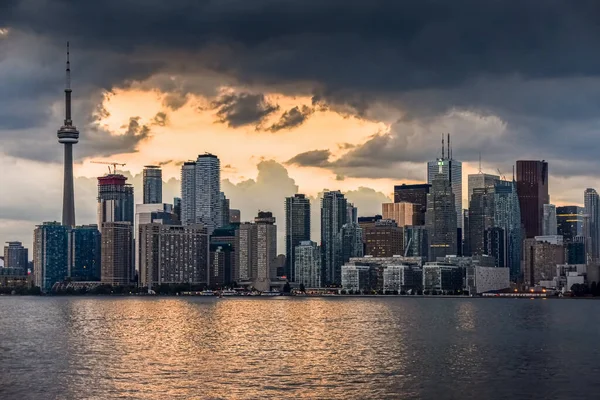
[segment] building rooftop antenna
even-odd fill
[[[450,135],[451,134],[447,133],[448,141],[447,145],[448,147],[448,159],[452,159],[451,150],[450,139]]]
[[[479,152],[479,174],[482,174],[482,166],[481,162],[482,164],[481,157],[481,152]]]
[[[442,159],[444,159],[445,152],[444,141],[444,136],[442,132]]]

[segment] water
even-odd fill
[[[600,391],[600,301],[579,300],[467,299],[414,298],[272,298],[238,299],[234,298],[0,297],[0,399],[188,399],[192,398],[237,399],[276,398],[360,399],[373,398],[424,399],[552,399],[595,398]]]

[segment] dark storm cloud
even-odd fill
[[[278,110],[279,106],[268,102],[263,94],[237,93],[229,93],[221,96],[216,100],[211,103],[212,108],[218,111],[216,114],[220,123],[225,123],[231,127],[238,127],[247,125],[258,124],[268,115]]]
[[[314,150],[298,154],[286,162],[286,164],[291,165],[303,166],[308,167],[326,167],[330,164],[328,160],[332,153],[328,150]]]
[[[296,106],[285,112],[276,123],[267,128],[267,130],[273,132],[277,132],[281,130],[288,130],[299,126],[303,124],[315,110],[305,105],[301,107]]]

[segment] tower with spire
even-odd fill
[[[70,71],[69,44],[67,41],[66,79],[65,86],[65,116],[64,123],[57,132],[58,142],[64,145],[64,174],[62,224],[65,226],[75,227],[74,187],[73,180],[73,144],[78,143],[79,133],[72,121],[71,116],[71,98]]]

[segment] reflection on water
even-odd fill
[[[39,399],[85,398],[100,399],[112,398],[151,399],[184,398],[388,398],[493,399],[538,397],[571,398],[576,393],[597,393],[600,389],[599,371],[600,301],[547,301],[408,298],[276,298],[262,299],[73,297],[69,298],[1,297],[0,304],[0,398]]]

